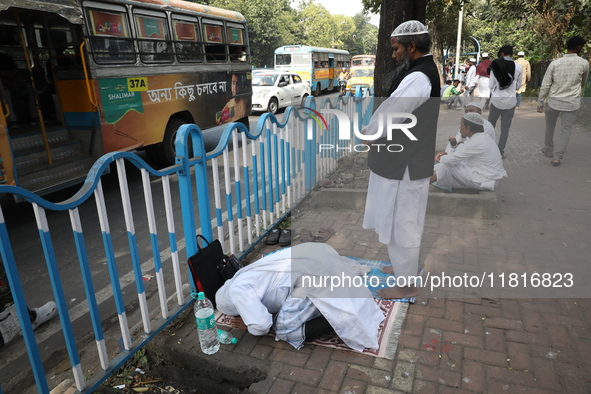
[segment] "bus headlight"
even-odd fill
[[[265,90],[263,90],[259,92],[255,95],[255,98],[263,98],[271,91],[267,89]]]

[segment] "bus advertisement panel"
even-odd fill
[[[122,149],[140,142],[145,146],[162,142],[162,134],[156,131],[166,129],[168,118],[161,116],[161,113],[175,114],[185,110],[189,111],[193,119],[200,119],[198,124],[202,129],[233,121],[238,121],[249,115],[251,94],[237,96],[239,89],[250,84],[250,75],[243,73],[211,72],[213,73],[169,75],[123,78],[106,78],[98,81],[99,88],[104,150],[108,152]],[[191,104],[201,103],[197,106]]]
[[[313,95],[318,96],[323,91],[327,91],[335,90],[339,87],[338,82],[338,76],[343,68],[349,69],[351,56],[348,51],[329,48],[314,47],[299,45],[291,45],[278,48],[275,51],[274,68],[279,71],[288,71],[297,73],[310,85]]]
[[[91,165],[103,154],[116,150],[145,149],[155,167],[174,165],[174,138],[179,125],[192,122],[204,129],[233,121],[248,123],[252,98],[250,54],[246,22],[241,13],[179,0],[95,0],[89,1],[55,0],[55,2],[12,2],[0,11],[1,115],[0,150],[5,176],[0,181],[25,188],[41,195],[83,181]]]

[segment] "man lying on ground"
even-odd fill
[[[266,335],[272,328],[275,332],[276,340],[284,340],[297,349],[303,347],[304,341],[311,341],[326,333],[334,332],[352,349],[362,351],[366,348],[378,349],[378,328],[385,317],[375,302],[369,289],[364,286],[356,287],[351,283],[336,287],[331,287],[331,279],[323,286],[318,286],[323,278],[331,278],[354,277],[363,273],[363,267],[353,260],[339,255],[332,247],[321,243],[303,243],[265,256],[259,260],[242,268],[217,291],[216,296],[217,307],[220,312],[232,316],[240,316],[251,334],[257,336]]]

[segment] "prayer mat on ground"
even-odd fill
[[[366,349],[361,353],[377,357],[389,359],[394,359],[397,348],[398,340],[408,307],[408,303],[414,303],[417,298],[403,299],[394,301],[382,299],[376,296],[376,291],[381,288],[386,286],[387,278],[394,276],[380,272],[381,268],[391,264],[381,261],[376,261],[353,258],[361,264],[367,266],[371,269],[367,274],[368,277],[374,276],[378,277],[379,285],[375,286],[370,285],[370,280],[367,281],[369,288],[374,296],[374,300],[383,312],[385,317],[384,321],[380,325],[378,333],[378,337],[379,349]],[[309,343],[316,345],[352,351],[337,335],[327,335]],[[216,311],[216,324],[236,328],[243,326],[242,322],[238,318],[226,315]],[[374,278],[373,285],[377,283]],[[389,284],[392,285],[392,278]],[[422,268],[419,273],[422,274]]]

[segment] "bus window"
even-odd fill
[[[113,7],[114,11],[110,11],[88,10],[88,15],[90,22],[90,30],[93,37],[90,37],[91,53],[96,63],[102,64],[111,63],[131,63],[135,62],[135,57],[133,49],[132,41],[130,37],[127,16],[123,7],[121,7],[121,11],[117,12],[118,7]]]
[[[298,66],[296,65],[303,66],[309,66],[310,64],[310,54],[308,53],[296,53],[290,56],[292,56],[292,64]]]
[[[195,22],[175,20],[173,20],[174,44],[176,53],[177,61],[182,62],[203,62],[203,56],[201,44],[198,41],[198,26],[195,18]]]
[[[227,34],[229,44],[230,60],[234,62],[245,62],[247,53],[246,51],[246,47],[244,43],[244,31],[241,26],[235,26],[228,23]]]
[[[138,43],[141,61],[146,63],[163,62],[172,62],[172,51],[168,39],[168,24],[163,14],[161,18],[159,13],[151,13],[148,15],[143,15],[143,10],[141,15],[136,15],[135,18],[138,35]]]
[[[226,62],[226,56],[225,47],[223,43],[223,38],[222,25],[213,24],[204,22],[203,26],[204,30],[205,40],[205,51],[208,62]]]
[[[290,65],[291,63],[291,55],[289,54],[277,54],[276,57],[276,65]]]

